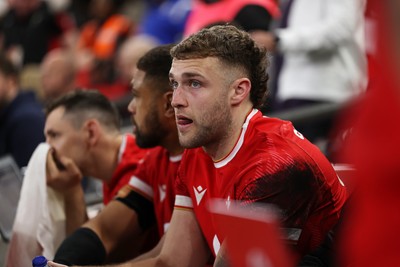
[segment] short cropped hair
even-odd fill
[[[98,120],[103,126],[112,131],[117,130],[119,131],[120,125],[120,120],[118,112],[115,106],[102,94],[96,90],[84,90],[77,88],[79,89],[74,90],[49,103],[46,108],[46,117],[54,110],[60,107],[65,108],[65,116],[72,116],[72,124],[77,128],[81,127],[84,121],[93,118]]]
[[[155,83],[154,87],[162,93],[172,90],[169,80],[169,73],[171,66],[172,62],[172,58],[170,52],[173,45],[164,45],[156,47],[150,50],[143,56],[139,60],[137,64],[137,68],[142,71],[146,73],[145,79]]]
[[[249,34],[244,31],[239,29],[235,26],[226,24],[227,25],[218,25],[203,29],[197,33],[190,36],[171,49],[171,53],[172,57],[180,60],[213,57],[217,58],[223,63],[231,67],[244,71],[244,73],[251,82],[250,99],[254,107],[259,108],[264,104],[267,93],[267,83],[268,79],[267,68],[269,64],[266,50],[256,45],[256,44]]]

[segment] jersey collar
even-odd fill
[[[258,109],[254,109],[248,114],[246,119],[242,127],[241,132],[239,138],[236,143],[236,144],[230,153],[223,159],[219,161],[214,163],[215,168],[220,168],[228,164],[236,155],[242,146],[244,141],[244,137],[248,127],[250,120],[258,113]]]

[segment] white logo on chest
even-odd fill
[[[304,140],[304,136],[298,131],[295,129],[294,130],[294,134],[300,138],[300,139]]]
[[[203,189],[202,186],[200,186],[194,187],[193,185],[193,187],[196,199],[197,205],[199,205],[204,195],[207,190],[208,189]]]

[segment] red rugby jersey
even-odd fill
[[[170,222],[174,205],[175,197],[175,190],[174,186],[177,173],[181,161],[182,155],[172,157],[165,148],[157,147],[150,152],[144,159],[139,166],[136,173],[132,178],[129,183],[132,189],[153,202],[159,233],[161,237],[166,231]]]
[[[113,173],[110,183],[108,185],[103,182],[103,203],[106,205],[116,196],[118,192],[124,185],[128,184],[129,181],[136,169],[140,160],[146,155],[149,150],[147,149],[142,149],[137,146],[135,137],[131,134],[127,134],[122,137],[124,138],[120,147],[118,159],[118,164],[116,168]]]
[[[302,255],[317,247],[322,241],[325,235],[337,222],[341,208],[346,199],[346,190],[338,178],[332,166],[319,149],[307,140],[288,122],[273,118],[264,117],[258,110],[254,109],[248,115],[236,144],[230,154],[221,161],[215,162],[206,154],[202,148],[190,149],[184,153],[176,184],[176,198],[175,207],[193,209],[199,224],[211,250],[215,256],[218,252],[220,245],[224,239],[223,235],[217,231],[207,207],[208,201],[213,198],[220,198],[225,199],[228,207],[231,200],[239,200],[245,205],[255,202],[271,203],[276,205],[280,212],[282,224],[291,234],[288,239],[295,242],[297,252]]]

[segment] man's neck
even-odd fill
[[[161,145],[163,147],[167,150],[170,156],[178,156],[182,154],[183,154],[184,148],[180,145],[178,136],[177,131],[175,125],[174,131],[171,131],[169,135],[165,138]]]
[[[240,136],[242,129],[242,127],[249,113],[254,109],[250,106],[247,107],[239,108],[233,110],[232,121],[231,125],[227,126],[227,130],[225,134],[225,138],[221,138],[218,143],[215,143],[209,146],[203,146],[204,151],[211,157],[214,162],[220,161],[228,156],[231,152],[235,146]]]
[[[95,157],[93,157],[96,162],[92,162],[92,170],[96,178],[98,178],[107,184],[111,183],[112,176],[118,164],[120,150],[123,139],[123,135],[120,135],[116,137],[110,137],[101,144],[101,148],[96,154],[98,155]]]

